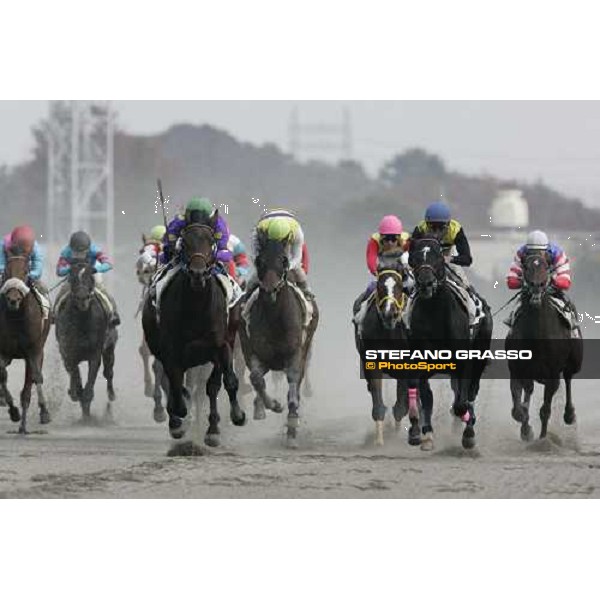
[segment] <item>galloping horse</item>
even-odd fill
[[[103,375],[107,381],[107,393],[109,401],[106,408],[106,415],[109,419],[112,415],[111,403],[116,399],[113,385],[114,354],[118,336],[116,328],[110,324],[110,316],[95,288],[94,269],[87,261],[74,261],[71,265],[71,269],[68,279],[70,291],[56,309],[56,336],[64,366],[70,377],[69,395],[73,401],[80,403],[84,420],[90,419],[90,406],[94,396],[94,386],[100,366],[103,364]],[[83,387],[79,367],[80,362],[87,362],[89,366],[87,384]]]
[[[153,412],[153,417],[156,422],[164,422],[166,419],[166,414],[161,402],[162,398],[161,384],[163,383],[164,372],[161,363],[155,358],[152,364],[152,371],[154,375],[154,382],[151,375],[149,364],[151,353],[144,336],[142,334],[142,340],[138,351],[143,360],[144,372],[144,390],[145,396],[154,399],[155,405]],[[138,280],[143,287],[142,296],[138,313],[142,310],[143,300],[147,292],[158,267],[158,250],[155,244],[146,243],[146,238],[143,236],[144,247],[136,262],[136,273]]]
[[[19,433],[27,434],[27,412],[30,404],[32,384],[36,385],[41,424],[48,424],[51,420],[43,391],[43,378],[42,371],[44,355],[44,346],[49,333],[50,323],[33,291],[27,284],[29,255],[13,251],[8,257],[4,282],[0,290],[0,401],[4,401],[8,404],[10,417],[13,422],[21,421]],[[22,414],[20,414],[7,387],[7,368],[14,359],[24,359],[26,365],[24,386],[20,396]]]
[[[575,422],[575,410],[572,402],[571,385],[572,377],[580,371],[583,359],[583,341],[580,336],[572,337],[570,323],[560,314],[551,298],[548,288],[550,277],[545,257],[534,254],[526,257],[523,271],[524,287],[521,293],[522,303],[515,316],[514,324],[505,341],[505,349],[532,350],[534,360],[525,362],[509,361],[511,380],[510,385],[513,403],[512,415],[515,420],[521,423],[521,438],[526,441],[532,440],[533,434],[529,421],[529,407],[535,381],[544,385],[544,399],[540,414],[542,424],[540,438],[544,438],[547,433],[547,427],[551,412],[552,399],[559,386],[561,374],[565,381],[566,397],[564,420],[569,425]],[[524,390],[525,398],[522,404],[521,400]]]
[[[159,298],[159,309],[157,314],[154,295],[148,294],[144,303],[142,321],[146,340],[153,355],[161,362],[168,381],[168,400],[167,407],[170,435],[176,439],[182,438],[189,426],[183,381],[186,370],[210,362],[214,365],[206,386],[206,392],[210,400],[209,426],[205,436],[205,444],[213,446],[220,444],[219,415],[217,408],[217,396],[221,388],[222,378],[229,398],[231,409],[230,416],[234,425],[243,426],[247,419],[237,400],[238,381],[233,369],[232,350],[239,322],[240,307],[238,303],[228,311],[226,294],[213,269],[214,230],[217,214],[203,222],[187,225],[182,232],[182,263]]]
[[[395,341],[394,348],[409,349],[408,334],[402,318],[406,302],[406,295],[403,290],[403,279],[405,275],[405,268],[400,261],[400,256],[380,259],[374,297],[359,327],[355,322],[355,341],[357,349],[362,359],[366,345],[369,340],[377,341],[384,340]],[[398,428],[403,417],[409,412],[410,427],[408,441],[410,445],[419,445],[421,441],[419,422],[419,411],[417,401],[417,380],[400,377],[392,370],[388,374],[397,379],[396,403],[393,408],[393,414]],[[362,360],[362,368],[373,403],[372,416],[376,426],[375,444],[383,446],[383,427],[386,410],[383,400],[381,375],[374,375],[372,370],[365,369],[365,361]],[[360,308],[360,304],[355,302],[354,311],[355,315]]]
[[[445,258],[438,238],[421,238],[412,241],[409,262],[414,272],[416,283],[416,295],[413,300],[409,337],[411,345],[424,349],[446,349],[452,351],[465,348],[481,350],[489,350],[493,324],[490,308],[482,298],[482,318],[471,335],[468,311],[446,278]],[[472,448],[475,444],[475,418],[474,405],[479,389],[480,380],[486,365],[486,360],[471,360],[457,362],[457,370],[451,374],[451,384],[454,394],[453,411],[465,424],[462,439],[463,448]],[[419,378],[420,395],[424,422],[422,429],[424,435],[422,449],[429,450],[433,448],[433,430],[431,422],[433,407],[433,394],[428,381],[430,374]]]
[[[256,268],[261,287],[248,300],[243,312],[239,334],[246,363],[250,371],[250,381],[256,393],[254,419],[265,419],[265,408],[280,413],[283,409],[281,404],[267,394],[264,375],[270,371],[285,371],[288,383],[288,396],[287,440],[291,446],[295,445],[299,420],[300,388],[305,373],[307,356],[319,319],[317,304],[312,301],[312,316],[309,323],[305,325],[305,309],[299,296],[301,292],[288,279],[288,261],[284,244],[270,239],[265,245],[263,252],[256,260]]]

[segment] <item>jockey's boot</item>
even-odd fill
[[[308,301],[313,301],[315,300],[315,296],[311,289],[310,288],[307,281],[297,281],[296,284],[303,294]]]

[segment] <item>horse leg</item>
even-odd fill
[[[25,377],[24,386],[21,392],[20,398],[21,406],[21,423],[19,429],[19,434],[27,434],[27,414],[31,399],[31,393],[33,382],[33,371],[30,357],[26,361]]]
[[[520,379],[511,379],[510,386],[513,403],[513,407],[511,414],[514,420],[521,423],[521,439],[524,441],[531,441],[533,433],[529,421],[529,404],[533,388],[533,382],[526,382]],[[523,390],[525,390],[525,402],[523,405],[521,401]],[[528,383],[530,384],[529,388],[525,385]]]
[[[421,401],[421,405],[423,421],[422,432],[421,450],[425,451],[429,451],[433,450],[433,429],[431,421],[433,410],[433,394],[428,379],[423,378],[419,380],[419,394]]]
[[[287,441],[290,446],[296,446],[297,431],[299,424],[299,413],[300,395],[299,391],[301,374],[301,367],[299,363],[302,359],[298,357],[295,365],[286,369],[286,374],[288,385],[287,403],[288,405],[287,432]]]
[[[574,406],[572,402],[572,389],[571,391],[572,373],[564,373],[563,375],[565,383],[566,397],[566,402],[564,416],[564,422],[568,425],[575,423],[576,419],[575,411]]]
[[[460,400],[458,405],[455,405],[455,413],[466,424],[462,437],[462,446],[466,449],[472,449],[475,445],[475,432],[474,427],[476,419],[475,418],[473,402],[471,402],[472,379],[466,379],[462,378],[459,386],[460,394]],[[464,404],[464,414],[459,414],[462,408]]]
[[[250,381],[257,395],[254,401],[254,420],[261,420],[265,418],[265,408],[277,413],[283,412],[283,407],[280,402],[270,397],[267,392],[264,376],[270,370],[255,357],[252,357],[250,367]]]
[[[94,358],[88,361],[88,376],[86,384],[82,392],[80,402],[84,419],[88,419],[90,416],[90,407],[94,397],[94,388],[96,380],[102,361],[102,354],[98,353]]]
[[[384,444],[383,430],[386,411],[386,407],[383,401],[383,396],[382,389],[383,387],[381,378],[367,378],[367,388],[371,395],[372,401],[372,418],[375,423],[375,446],[383,446]]]
[[[144,337],[140,346],[138,350],[141,357],[143,361],[144,375],[144,393],[146,397],[153,397],[153,391],[152,378],[149,365],[149,360],[151,355]]]
[[[19,422],[21,419],[20,411],[14,404],[14,400],[7,386],[7,379],[8,377],[7,366],[11,363],[0,356],[0,399],[3,398],[9,409],[9,415],[12,422]]]
[[[182,438],[189,426],[189,422],[186,418],[188,412],[184,398],[183,389],[184,369],[178,366],[168,365],[163,365],[168,381],[168,394],[167,411],[169,415],[169,431],[172,438],[177,439]]]
[[[40,424],[44,425],[51,422],[51,418],[43,390],[43,353],[41,353],[36,357],[33,358],[32,365],[32,378],[33,382],[36,386],[36,390],[40,415]]]
[[[76,402],[80,402],[83,391],[81,376],[78,364],[74,362],[70,363],[65,362],[65,367],[70,377],[70,382],[69,386],[68,393],[72,401]]]
[[[313,390],[309,375],[309,367],[311,362],[312,356],[312,343],[309,347],[306,357],[304,365],[303,374],[303,385],[302,392],[304,396],[311,397],[313,394]]]
[[[112,412],[112,402],[115,402],[116,396],[113,384],[115,356],[115,344],[109,344],[102,352],[103,375],[107,382],[107,394],[109,402],[107,403],[105,415],[105,419],[109,422],[113,422],[114,418]]]
[[[236,336],[234,344],[234,368],[239,384],[239,394],[244,395],[250,393],[253,389],[251,385],[246,381],[245,376],[246,365],[240,342],[239,336]]]
[[[237,397],[239,383],[233,367],[233,353],[229,344],[224,344],[220,349],[219,354],[220,364],[222,365],[223,381],[224,386],[229,398],[230,406],[230,419],[235,426],[243,426],[246,422],[246,417],[245,413],[240,406]]]
[[[155,422],[160,423],[164,422],[166,419],[166,414],[161,402],[162,398],[161,383],[164,376],[162,365],[158,359],[153,359],[152,368],[154,375],[154,386],[153,397],[155,405],[153,415]]]
[[[215,447],[220,444],[220,432],[219,427],[220,417],[217,404],[218,393],[221,387],[222,370],[218,361],[214,363],[211,374],[206,383],[206,393],[209,398],[210,407],[209,420],[209,427],[205,435],[205,444],[209,446]]]
[[[410,383],[403,379],[398,379],[396,382],[396,402],[392,409],[397,430],[401,425],[401,421],[408,413],[408,388]]]
[[[540,438],[545,438],[547,434],[547,427],[551,414],[551,405],[553,397],[559,386],[559,377],[545,380],[543,405],[540,409],[540,416],[542,423]]]
[[[418,381],[412,380],[405,382],[405,385],[401,387],[400,382],[402,380],[398,380],[398,394],[400,394],[401,389],[404,390],[403,396],[407,396],[407,411],[409,416],[410,426],[408,436],[408,445],[417,446],[421,445],[421,434],[419,422],[420,422],[418,395]]]

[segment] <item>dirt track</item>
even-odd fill
[[[386,447],[374,449],[369,401],[362,380],[352,380],[352,396],[344,395],[343,388],[327,398],[319,396],[305,400],[302,434],[298,450],[284,449],[283,416],[270,414],[265,422],[250,421],[242,430],[225,423],[223,430],[223,446],[196,457],[170,458],[166,455],[171,446],[165,425],[154,424],[151,414],[152,401],[141,396],[141,375],[139,367],[128,381],[119,378],[116,426],[103,425],[101,417],[106,400],[102,385],[94,403],[99,423],[85,427],[77,423],[80,409],[60,393],[65,377],[56,375],[50,393],[56,418],[52,424],[42,429],[32,421],[33,433],[25,438],[8,432],[15,429],[3,408],[0,414],[0,497],[66,497],[149,498],[153,497],[332,498],[414,497],[418,498],[505,497],[600,497],[600,444],[593,432],[600,430],[600,409],[594,402],[595,381],[580,381],[574,386],[578,425],[568,429],[562,422],[562,393],[554,409],[550,436],[546,441],[523,444],[518,438],[518,425],[510,420],[507,381],[485,381],[480,396],[477,450],[469,454],[460,448],[460,433],[453,433],[449,409],[450,396],[446,382],[435,382],[439,391],[435,418],[436,446],[432,454],[407,446],[405,430],[396,431],[391,423],[386,429]],[[247,412],[251,417],[251,396],[245,397]],[[226,422],[227,410],[223,401],[222,418]],[[13,382],[20,370],[12,368]],[[535,397],[536,414],[541,397]],[[316,390],[324,384],[315,380]],[[534,420],[539,432],[537,415]]]

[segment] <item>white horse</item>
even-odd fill
[[[152,365],[152,370],[154,374],[154,382],[149,367],[149,362],[151,354],[143,335],[139,351],[142,358],[144,367],[144,376],[145,396],[154,399],[155,405],[153,413],[154,421],[163,423],[166,419],[166,413],[162,403],[162,394],[161,383],[165,384],[162,365],[159,360],[154,359]],[[142,293],[142,297],[136,316],[140,313],[146,293],[158,268],[158,248],[156,244],[148,243],[143,235],[144,246],[136,262],[136,272],[138,280],[143,287]]]

